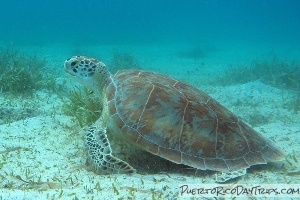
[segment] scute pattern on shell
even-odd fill
[[[198,169],[207,170],[205,169],[220,171],[224,172],[233,171],[249,167],[256,164],[264,164],[270,161],[280,160],[283,153],[270,142],[224,107],[205,93],[191,86],[164,75],[158,73],[133,70],[122,70],[116,73],[108,84],[107,89],[108,106],[111,119],[114,123],[122,132],[122,137],[126,139],[136,146],[176,163],[182,163]]]

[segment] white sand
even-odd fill
[[[85,166],[86,158],[83,139],[84,133],[72,120],[72,116],[64,116],[61,111],[62,101],[54,94],[50,94],[45,91],[39,91],[33,99],[24,99],[3,94],[0,97],[0,106],[21,109],[25,106],[38,110],[40,115],[11,123],[0,125],[0,199],[119,199],[178,199],[178,184],[189,184],[214,183],[213,173],[198,173],[194,175],[184,173],[166,173],[146,175],[137,173],[133,175],[97,175],[92,171],[88,171]],[[258,122],[254,128],[276,143],[287,155],[287,161],[252,167],[248,171],[247,175],[237,179],[238,183],[300,183],[300,175],[291,176],[290,172],[299,171],[300,156],[299,152],[300,146],[300,112],[296,113],[282,106],[292,97],[289,92],[265,85],[258,81],[236,86],[226,87],[217,87],[201,86],[197,80],[197,76],[202,73],[207,75],[218,69],[222,62],[226,65],[238,62],[238,57],[227,58],[225,54],[234,53],[223,50],[202,61],[176,58],[175,53],[179,50],[169,47],[160,47],[159,52],[154,48],[117,47],[134,53],[137,57],[141,56],[141,64],[145,64],[145,68],[163,72],[197,85],[215,98],[243,119]],[[49,62],[49,65],[57,68],[61,67],[64,59],[74,54],[74,47],[63,47],[57,46],[40,48],[26,47],[27,52],[35,52],[45,56]],[[97,53],[105,58],[111,56],[112,46],[106,47],[85,47],[94,57]],[[206,69],[201,68],[199,74],[186,74],[187,67],[192,70],[197,69],[199,62],[205,62]],[[253,58],[247,56],[249,52],[245,52],[244,57],[247,63]]]

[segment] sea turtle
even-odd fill
[[[83,56],[74,56],[66,60],[64,66],[65,71],[73,78],[99,95],[102,100],[103,108],[102,115],[88,130],[85,139],[88,156],[97,170],[108,173],[132,173],[136,170],[126,162],[112,155],[112,151],[106,133],[107,129],[121,139],[134,146],[171,161],[175,163],[187,165],[197,169],[218,171],[224,174],[216,180],[220,182],[245,174],[247,168],[253,165],[264,164],[270,161],[282,160],[284,156],[283,152],[260,134],[211,97],[194,87],[162,74],[152,72],[136,70],[121,70],[112,76],[104,63],[95,59]]]

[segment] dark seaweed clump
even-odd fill
[[[50,73],[47,68],[45,59],[40,59],[35,56],[30,56],[20,53],[11,47],[8,47],[0,50],[0,86],[1,92],[8,92],[14,94],[26,94],[31,93],[36,90],[45,89],[55,89],[55,80],[54,73]]]
[[[300,81],[300,65],[295,62],[289,63],[281,61],[275,57],[273,60],[257,61],[253,61],[251,65],[249,66],[244,65],[230,66],[219,79],[218,81],[224,85],[228,85],[241,84],[246,83],[252,81],[259,80],[266,84],[283,89],[286,89],[295,91],[299,91]]]
[[[226,85],[243,84],[252,81],[259,80],[266,84],[282,89],[290,91],[294,96],[285,106],[287,108],[294,111],[296,113],[300,111],[300,65],[296,62],[289,63],[281,61],[275,57],[271,60],[259,61],[253,61],[250,66],[242,65],[235,66],[231,66],[224,72],[222,76],[217,79],[218,84]]]
[[[74,88],[74,90],[69,91],[68,95],[67,96],[68,100],[66,100],[62,97],[64,104],[62,108],[63,112],[67,115],[69,116],[73,116],[73,120],[82,127],[92,125],[96,120],[100,118],[102,110],[102,106],[100,98],[95,95],[89,90],[85,88],[79,87],[81,88]]]

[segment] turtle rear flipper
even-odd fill
[[[88,151],[89,160],[93,162],[92,163],[98,173],[106,174],[115,173],[134,173],[135,169],[132,167],[126,162],[112,155],[112,151],[106,134],[106,130],[104,129],[99,128],[95,125],[92,125],[88,130],[88,131],[85,137],[86,147]]]
[[[247,170],[245,169],[241,169],[239,170],[228,172],[218,172],[215,176],[215,182],[219,183],[223,183],[227,181],[235,178],[240,177],[246,174],[247,174]]]

